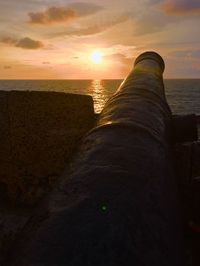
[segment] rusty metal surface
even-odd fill
[[[134,69],[123,83],[116,94],[109,100],[101,114],[97,127],[88,134],[84,140],[74,164],[70,179],[65,173],[58,188],[48,201],[28,224],[19,242],[12,261],[6,265],[22,266],[37,265],[57,265],[80,266],[84,265],[111,266],[127,265],[146,266],[181,266],[185,264],[183,253],[180,218],[175,178],[173,174],[170,142],[171,136],[170,128],[171,118],[171,113],[165,98],[162,75],[164,68],[164,63],[161,57],[155,53],[145,53],[136,60]]]

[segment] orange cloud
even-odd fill
[[[5,37],[1,39],[1,42],[9,45],[14,45],[14,47],[17,41],[13,38],[11,37]]]
[[[5,64],[4,69],[11,69],[12,67],[13,66],[6,65]]]
[[[92,25],[86,28],[83,28],[75,31],[71,34],[83,36],[86,35],[93,35],[104,31],[118,24],[120,24],[128,20],[129,18],[130,17],[123,15],[125,16],[122,16],[108,20],[107,21]]]
[[[1,42],[6,44],[9,45],[20,48],[27,49],[39,49],[43,47],[44,47],[43,43],[39,41],[31,39],[32,38],[26,37],[19,40],[14,39],[16,38],[9,37],[5,37],[1,39]]]
[[[187,15],[187,16],[200,15],[200,2],[196,0],[167,0],[161,5],[161,9],[168,15],[180,16]]]
[[[49,8],[46,11],[42,12],[31,12],[28,14],[30,18],[30,21],[28,21],[32,24],[43,24],[43,25],[47,24],[64,22],[69,21],[77,17],[78,15],[76,11],[71,8],[57,7],[54,6]]]
[[[132,62],[134,61],[133,58],[135,57],[128,57],[125,55],[121,53],[116,53],[114,54],[110,54],[112,55],[105,56],[105,58],[110,60],[113,61],[121,62],[123,64],[129,66],[134,63]]]
[[[66,35],[73,36],[86,36],[98,34],[107,30],[114,26],[122,23],[128,20],[130,16],[126,15],[121,15],[121,16],[114,18],[106,19],[105,21],[101,21],[98,23],[93,23],[91,26],[91,24],[85,27],[82,27],[78,29],[71,30],[67,32],[67,31],[56,32],[50,33],[46,36],[51,37],[68,36]]]
[[[42,62],[43,65],[47,65],[52,64],[48,61],[46,61]]]
[[[42,42],[34,40],[28,37],[21,39],[17,42],[15,46],[18,47],[26,49],[38,49],[43,47],[44,46]]]

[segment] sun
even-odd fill
[[[100,64],[102,61],[102,53],[99,51],[94,51],[91,55],[91,61],[96,64]]]

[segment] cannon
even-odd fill
[[[12,260],[8,260],[6,265],[25,266],[37,265],[46,266],[117,266],[121,265],[126,266],[132,265],[137,266],[185,266],[185,260],[181,217],[176,180],[173,169],[172,156],[172,114],[166,100],[162,75],[165,67],[162,57],[154,52],[145,52],[136,59],[133,69],[117,91],[106,104],[98,119],[97,126],[86,135],[73,162],[71,172],[64,173],[58,186],[41,208],[28,223],[14,252]]]

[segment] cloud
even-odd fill
[[[183,58],[187,59],[189,58],[194,59],[198,59],[199,61],[200,57],[200,50],[178,50],[171,52],[170,55],[177,58]]]
[[[12,67],[13,66],[6,65],[5,64],[4,69],[11,69]]]
[[[127,74],[131,69],[132,68],[135,56],[131,57],[129,57],[124,54],[119,52],[120,53],[115,53],[105,56],[105,59],[110,61],[113,65],[117,65],[118,69],[120,70],[120,72],[123,76]]]
[[[42,62],[43,65],[47,65],[52,64],[48,61],[46,61]]]
[[[9,37],[5,37],[0,40],[0,41],[5,44],[16,47],[26,49],[39,49],[43,47],[44,47],[43,43],[39,41],[31,39],[32,38],[26,37],[19,40],[14,39],[16,38]]]
[[[112,61],[118,61],[124,64],[129,64],[133,62],[133,58],[127,57],[126,55],[119,53],[114,53],[116,54],[112,54],[105,57],[106,58]]]
[[[114,45],[108,48],[105,48],[104,53],[104,58],[112,62],[115,62],[120,63],[125,66],[129,66],[133,65],[134,60],[138,53],[137,54],[136,47],[134,46],[116,45]]]
[[[84,36],[88,35],[92,35],[100,33],[114,26],[122,23],[128,20],[130,18],[127,16],[121,16],[119,17],[104,21],[105,22],[98,23],[88,27],[79,29],[80,30],[75,30],[73,33],[73,35]]]
[[[42,12],[31,12],[28,14],[30,19],[29,23],[33,24],[46,25],[67,22],[75,19],[79,17],[85,16],[96,13],[97,12],[103,8],[99,6],[94,4],[84,3],[75,3],[65,7],[58,7],[54,6],[50,7],[44,11]]]
[[[194,67],[198,70],[200,70],[200,64],[198,63],[199,64],[194,64]]]
[[[17,42],[14,38],[10,37],[3,37],[1,40],[2,43],[7,44],[12,46],[13,44],[15,47],[16,42]]]
[[[121,15],[121,16],[113,18],[105,19],[103,22],[102,20],[98,22],[82,27],[84,26],[80,26],[80,28],[72,29],[64,31],[56,32],[48,34],[48,37],[70,36],[85,36],[94,35],[105,31],[116,25],[120,24],[128,20],[130,16],[126,15]]]
[[[187,16],[200,15],[200,1],[198,0],[165,0],[163,4],[161,5],[161,9],[168,15],[176,16],[180,16],[187,15]]]
[[[163,29],[166,25],[167,24],[165,20],[164,19],[160,20],[159,19],[158,17],[153,17],[152,15],[152,19],[148,17],[144,19],[145,18],[142,18],[138,19],[135,23],[135,28],[134,32],[137,36],[149,34],[156,33],[162,31]]]
[[[105,56],[105,58],[111,61],[116,61],[121,63],[125,65],[129,65],[133,64],[135,56],[132,52],[132,56],[131,54],[127,55],[121,52],[116,53],[118,52]],[[126,51],[125,52],[126,54]]]
[[[21,39],[17,42],[15,46],[18,47],[26,49],[38,49],[43,47],[44,46],[42,42],[34,40],[28,37],[24,37],[26,38]]]
[[[32,12],[28,14],[30,18],[30,21],[28,21],[32,24],[43,24],[43,25],[47,24],[64,22],[69,21],[77,17],[78,15],[74,10],[70,8],[58,7],[51,7],[46,10],[47,11],[41,12]]]
[[[158,9],[153,7],[148,7],[148,11],[146,10],[136,18],[134,19],[133,17],[134,23],[134,33],[139,36],[139,35],[143,35],[161,32],[161,31],[165,30],[165,27],[174,20],[174,18],[170,18],[162,13]]]
[[[95,4],[89,3],[84,3],[78,2],[80,3],[74,3],[69,5],[68,7],[73,9],[77,12],[79,16],[86,16],[97,13],[98,12],[104,9],[103,7]]]

